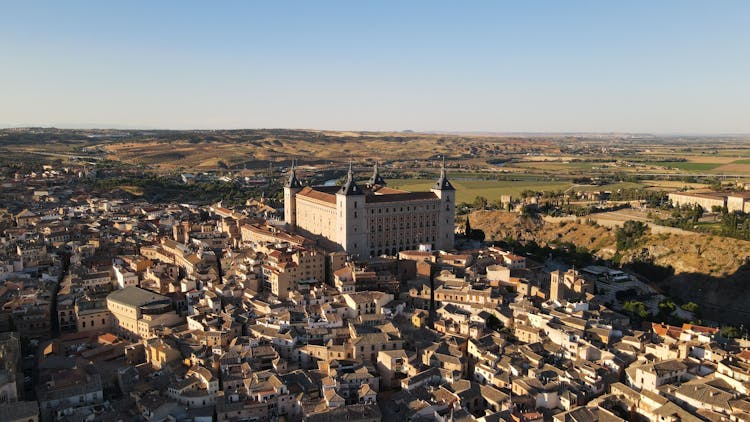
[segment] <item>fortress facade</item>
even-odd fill
[[[453,249],[454,243],[455,209],[455,190],[447,177],[444,162],[440,176],[429,192],[411,192],[389,188],[380,174],[376,164],[371,178],[362,187],[355,182],[351,164],[343,186],[302,186],[293,167],[284,188],[284,218],[289,228],[301,234],[324,238],[350,254],[365,258],[383,255],[395,255],[400,251],[417,249],[421,245],[429,245],[432,249],[445,250]]]

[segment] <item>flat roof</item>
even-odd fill
[[[169,300],[168,297],[134,286],[130,286],[123,289],[114,291],[107,296],[107,299],[124,305],[133,306],[140,306],[152,302],[163,300]]]
[[[668,195],[679,195],[689,197],[703,198],[710,199],[724,200],[728,196],[720,192],[710,191],[704,191],[698,190],[700,191],[694,191],[672,192]]]

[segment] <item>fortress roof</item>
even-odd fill
[[[327,192],[326,191],[329,187],[320,186],[315,188],[311,187],[305,187],[296,195],[334,204],[336,203],[336,199],[335,194]],[[339,187],[333,186],[334,193]]]
[[[366,200],[367,203],[397,202],[407,201],[422,200],[438,199],[436,195],[432,192],[404,192],[383,194],[379,192],[376,194],[367,195]]]

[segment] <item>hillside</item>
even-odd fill
[[[728,276],[735,273],[750,255],[750,242],[696,233],[684,234],[654,234],[648,233],[643,238],[637,250],[620,251],[624,263],[640,258],[646,258],[656,265],[673,267],[676,275],[684,273],[704,274],[715,277]],[[484,230],[488,240],[500,240],[510,238],[524,241],[534,240],[541,245],[569,242],[589,250],[598,257],[610,260],[616,252],[615,229],[590,223],[584,218],[568,221],[548,222],[536,217],[531,217],[500,211],[477,211],[470,215],[472,227]]]
[[[671,268],[674,273],[658,283],[659,287],[681,301],[693,301],[701,305],[705,318],[735,324],[750,322],[750,311],[744,310],[750,298],[750,269],[746,263],[750,254],[750,242],[716,236],[709,236],[702,234],[657,234],[647,233],[640,241],[638,247],[631,250],[620,251],[621,263],[626,264],[638,261],[648,262],[656,267]],[[516,239],[522,241],[534,240],[542,246],[569,242],[589,250],[596,256],[605,259],[611,259],[616,253],[615,229],[589,223],[584,219],[556,222],[546,222],[540,218],[499,211],[477,211],[470,215],[472,228],[484,230],[487,240]]]
[[[475,211],[470,216],[472,228],[484,230],[487,240],[496,240],[513,239],[521,241],[535,241],[543,246],[556,242],[571,242],[577,246],[584,247],[604,259],[610,259],[614,254],[615,237],[612,229],[605,227],[587,224],[583,220],[555,223],[546,222],[540,218],[520,215],[515,213],[500,211]]]

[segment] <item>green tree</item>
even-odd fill
[[[676,309],[676,304],[670,299],[666,299],[659,303],[659,308],[665,312],[671,313],[672,312]]]
[[[623,226],[618,228],[615,233],[616,237],[617,251],[624,251],[635,247],[638,243],[641,237],[645,234],[647,226],[643,222],[637,221],[629,220],[623,223]]]
[[[689,312],[695,312],[699,309],[699,305],[693,302],[689,302],[682,305],[681,304],[681,309],[685,310]]]
[[[704,213],[704,209],[700,205],[696,204],[692,211],[693,224],[698,223],[699,219],[702,218],[702,217]]]
[[[488,206],[488,201],[486,197],[480,196],[476,196],[472,204],[474,209],[484,209]]]
[[[637,316],[643,319],[647,318],[650,314],[647,309],[644,303],[637,301],[628,301],[623,304],[623,309],[628,312]]]
[[[697,303],[693,302],[688,302],[682,305],[681,304],[681,309],[693,313],[693,314],[697,314],[700,309],[699,305]]]
[[[741,334],[738,328],[733,326],[728,325],[721,327],[721,328],[720,332],[723,337],[728,338],[736,338],[740,337]]]
[[[484,241],[486,236],[484,232],[484,231],[477,229],[473,229],[471,233],[470,239],[482,242]]]

